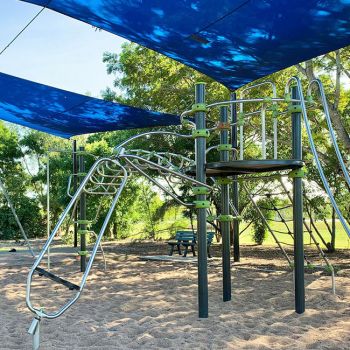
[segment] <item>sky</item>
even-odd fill
[[[0,57],[0,72],[78,93],[84,94],[89,93],[95,97],[101,97],[101,91],[108,86],[112,88],[113,76],[107,75],[105,65],[102,61],[103,52],[108,51],[116,53],[120,53],[121,45],[125,40],[109,33],[104,31],[96,31],[89,25],[46,9],[40,15],[25,31]],[[1,25],[0,36],[0,52],[27,23],[40,11],[41,7],[15,0],[0,0],[0,21]]]

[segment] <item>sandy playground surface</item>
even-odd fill
[[[242,262],[232,267],[232,284],[233,298],[231,302],[222,303],[222,298],[220,258],[213,259],[209,266],[210,318],[198,319],[197,312],[196,264],[191,263],[175,262],[141,261],[139,256],[166,254],[167,250],[165,243],[113,243],[106,247],[108,270],[104,271],[100,255],[80,300],[59,319],[42,322],[41,349],[247,349],[350,349],[350,253],[344,251],[331,258],[333,263],[342,268],[336,280],[337,296],[332,295],[330,278],[318,271],[306,274],[306,302],[307,310],[302,316],[294,313],[293,282],[292,273],[286,270],[284,261],[276,248],[242,247]],[[32,262],[30,256],[18,253],[0,253],[0,349],[31,349],[31,337],[26,333],[32,317],[25,304],[25,284],[27,271]],[[33,295],[40,305],[51,306],[63,301],[71,293],[67,289],[37,276]],[[57,273],[64,274],[64,265],[67,279],[78,281],[73,273],[79,265],[75,257],[61,254],[57,250],[52,259]],[[220,247],[216,247],[215,256],[219,257]]]

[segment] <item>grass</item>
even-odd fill
[[[336,248],[341,249],[350,249],[350,240],[342,227],[341,223],[338,220],[336,223]],[[240,237],[240,243],[244,245],[254,245],[255,243],[252,238],[253,234],[252,235],[253,229],[251,225]],[[318,221],[320,222],[316,222],[316,226],[327,243],[330,241],[330,235],[326,226],[324,222]],[[293,243],[293,239],[290,235],[286,234],[277,233],[276,235],[279,240],[284,243],[292,245]],[[272,229],[280,231],[286,231],[286,228],[283,223],[271,222],[270,225]],[[267,246],[276,245],[276,244],[271,234],[268,232],[265,240],[263,244]],[[169,239],[171,234],[169,231],[162,231],[156,234],[156,239]],[[306,231],[304,234],[304,245],[310,244],[310,236]],[[190,228],[189,222],[186,226],[186,220],[181,221],[181,227],[183,228],[187,227]],[[315,238],[316,236],[317,241],[321,243],[321,247],[324,248],[317,234],[313,231]],[[161,226],[163,227],[170,227],[169,223],[163,222]],[[292,223],[287,223],[292,233],[293,231],[293,227]],[[247,225],[243,222],[241,225],[242,230]],[[134,239],[142,238],[141,234],[140,236],[133,236]],[[175,230],[171,233],[174,234]]]
[[[174,234],[176,229],[190,229],[190,225],[188,220],[180,216],[175,221],[168,218],[156,225],[156,239],[161,239],[165,240],[170,238]],[[350,249],[350,240],[342,227],[340,222],[336,221],[336,248],[341,249]],[[140,223],[133,226],[134,233],[127,238],[131,239],[144,239],[146,236],[144,232],[144,223]],[[255,243],[252,238],[252,225],[240,236],[240,244],[247,245],[254,245]],[[323,222],[316,222],[316,226],[324,238],[326,242],[330,242],[330,235],[326,226]],[[281,234],[277,233],[277,238],[282,242],[293,245],[293,238],[287,234]],[[272,246],[277,245],[269,231],[263,245],[268,246]],[[280,231],[285,231],[286,229],[282,223],[271,222],[270,224],[271,228]],[[304,235],[304,243],[305,245],[310,243],[310,238],[309,234],[305,232]],[[6,246],[0,246],[0,252],[9,250],[9,246],[5,245]],[[324,248],[324,247],[317,235],[314,233],[317,241],[321,243],[321,247]],[[246,225],[244,222],[240,226],[242,230]],[[291,231],[292,231],[292,223],[288,223]],[[26,249],[25,245],[22,249]]]
[[[336,248],[342,249],[346,249],[350,248],[350,240],[342,227],[341,223],[338,220],[336,223]],[[250,227],[240,236],[240,244],[255,244],[252,238],[252,227]],[[316,226],[327,243],[330,241],[330,235],[326,226],[323,222],[316,222]],[[277,238],[282,242],[289,244],[293,244],[293,240],[291,236],[287,234],[277,234]],[[285,226],[281,223],[271,222],[271,228],[277,230],[282,231],[286,231]],[[268,233],[263,245],[275,245],[275,241],[270,233]],[[304,234],[304,244],[310,244],[310,236],[306,231]],[[288,223],[291,231],[293,232],[293,225],[290,223]],[[316,233],[313,231],[317,241],[321,243]],[[243,229],[245,224],[242,223]],[[324,246],[321,244],[322,248]]]

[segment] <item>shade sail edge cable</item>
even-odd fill
[[[49,0],[45,6],[41,8],[39,12],[37,12],[33,18],[18,32],[15,36],[0,52],[0,56],[17,40],[28,27],[32,24],[47,7],[51,1],[52,0]]]

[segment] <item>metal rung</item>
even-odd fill
[[[73,283],[63,279],[61,277],[54,275],[54,274],[43,269],[38,267],[37,266],[34,270],[38,272],[39,276],[44,276],[56,282],[65,286],[70,290],[80,290],[80,287],[77,285]]]
[[[271,229],[272,232],[275,232],[281,234],[286,234],[293,235],[293,234],[290,230],[289,232],[276,230],[277,229]]]

